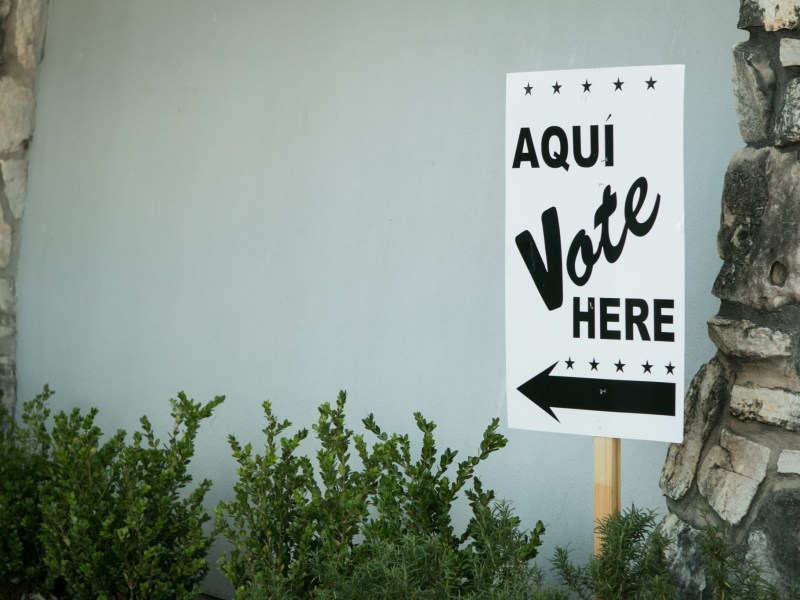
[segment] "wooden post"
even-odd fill
[[[620,514],[620,455],[621,444],[619,438],[612,438],[594,437],[594,522],[596,526],[599,521],[612,514]],[[594,554],[599,555],[602,538],[595,530],[594,539]]]

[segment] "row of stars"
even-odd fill
[[[650,365],[649,360],[640,366],[643,368],[643,373],[652,374],[651,369],[655,366],[651,364]],[[627,365],[618,359],[617,363],[612,363],[616,368],[616,372],[624,372],[624,369]],[[674,375],[674,369],[676,368],[670,361],[668,365],[664,365],[667,374]],[[569,370],[574,370],[575,361],[569,357],[566,361],[566,368]],[[591,371],[598,371],[599,364],[594,357],[591,362],[587,363],[591,366]]]
[[[586,79],[584,83],[580,84],[583,88],[583,93],[591,93],[591,88],[593,84]],[[625,82],[617,78],[616,82],[610,82],[615,87],[615,91],[622,91]],[[655,84],[658,82],[651,77],[644,82],[647,86],[646,90],[655,89]],[[557,80],[554,85],[551,86],[553,90],[553,94],[560,94],[562,86]],[[527,86],[522,86],[525,91],[525,95],[531,95],[533,88],[528,81]]]

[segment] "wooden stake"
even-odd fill
[[[594,437],[594,521],[596,526],[599,521],[612,514],[620,514],[620,439],[612,438]],[[597,556],[600,550],[602,538],[595,530],[594,539],[594,552]]]

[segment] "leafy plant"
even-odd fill
[[[612,515],[602,520],[597,527],[602,539],[600,553],[590,559],[586,565],[576,566],[569,560],[569,552],[563,548],[557,548],[553,563],[555,570],[566,587],[584,600],[669,600],[677,598],[677,593],[670,580],[664,557],[667,540],[657,532],[653,532],[655,525],[655,512],[631,508],[618,515]]]
[[[209,518],[202,507],[202,501],[211,484],[207,479],[190,491],[185,490],[192,480],[188,470],[199,426],[223,400],[221,396],[202,406],[180,393],[177,400],[170,400],[174,424],[165,445],[157,438],[147,417],[141,417],[141,430],[134,433],[131,444],[125,444],[125,432],[120,430],[104,442],[101,430],[95,424],[96,408],[84,415],[77,409],[56,415],[53,431],[53,472],[42,497],[44,561],[52,577],[64,577],[69,595],[79,599],[190,599],[199,591],[198,584],[209,569],[205,559],[211,540],[203,533],[203,525]]]
[[[220,567],[230,582],[239,589],[255,583],[261,574],[266,574],[258,583],[260,587],[269,587],[275,580],[290,593],[293,588],[303,589],[306,585],[306,566],[311,550],[314,534],[313,523],[308,522],[310,496],[314,489],[314,474],[310,459],[294,454],[308,433],[304,428],[288,438],[282,435],[292,424],[288,421],[278,421],[268,401],[262,404],[267,423],[263,432],[266,439],[264,455],[253,454],[251,444],[241,445],[232,434],[228,438],[234,457],[239,464],[237,471],[239,478],[234,487],[234,497],[231,501],[219,503],[215,509],[217,527],[234,546],[229,553],[221,556]]]
[[[51,439],[45,423],[50,413],[46,404],[52,393],[46,385],[42,393],[24,404],[20,423],[15,421],[4,405],[0,404],[0,533],[0,598],[17,599],[22,594],[41,588],[45,579],[42,547],[39,541],[42,517],[39,505],[43,487],[51,478],[50,457]]]
[[[216,525],[233,546],[220,560],[223,571],[237,589],[238,598],[378,598],[389,592],[405,598],[459,597],[491,587],[499,589],[524,581],[526,586],[534,575],[528,562],[535,556],[544,529],[540,522],[529,535],[520,531],[520,523],[506,504],[495,504],[493,491],[484,491],[474,473],[477,465],[506,444],[496,420],[484,431],[479,453],[455,465],[455,476],[450,475],[457,453],[447,448],[439,457],[433,434],[436,425],[415,413],[416,424],[423,436],[419,457],[413,459],[408,435],[383,433],[371,414],[362,424],[375,438],[371,445],[345,426],[345,392],[340,392],[335,407],[325,402],[319,409],[320,416],[313,428],[321,446],[316,455],[317,468],[297,451],[309,432],[304,428],[288,436],[289,422],[277,420],[268,401],[263,404],[266,419],[264,455],[254,454],[251,444],[241,445],[234,436],[228,437],[240,474],[232,499],[216,506]],[[457,536],[452,524],[451,509],[459,494],[471,482],[473,487],[466,492],[474,513],[464,534]],[[395,591],[381,591],[392,585]]]
[[[752,560],[748,559],[741,550],[732,545],[729,527],[709,526],[698,536],[699,552],[711,597],[715,600],[775,600],[800,598],[800,591],[791,587],[782,592],[780,588],[766,579],[762,568]]]
[[[473,515],[463,536],[460,552],[465,564],[465,590],[482,598],[489,591],[506,594],[500,597],[511,597],[526,598],[531,591],[539,587],[540,574],[531,562],[537,555],[545,529],[541,521],[537,522],[532,530],[526,534],[521,528],[521,522],[506,501],[493,502],[493,495],[481,494],[479,482],[475,481],[477,490],[469,492]]]
[[[466,546],[456,547],[440,536],[406,533],[396,539],[378,538],[366,541],[355,549],[351,569],[343,574],[341,566],[331,561],[320,561],[321,583],[317,596],[320,600],[357,599],[401,600],[406,598],[440,600],[454,598],[476,600],[566,598],[555,593],[545,596],[539,589],[541,575],[528,559],[531,554],[531,539],[519,530],[519,520],[513,516],[507,503],[498,503],[490,510],[480,509],[472,521],[477,537],[471,538]],[[540,524],[534,535],[537,546],[543,529]],[[464,578],[464,572],[472,572],[473,578]]]

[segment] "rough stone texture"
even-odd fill
[[[43,30],[42,21],[44,14],[43,0],[28,0],[18,4],[13,26],[14,34],[14,48],[19,62],[22,67],[29,70],[35,69],[38,63],[38,59],[41,54],[43,39]]]
[[[675,581],[682,591],[681,598],[699,598],[706,587],[706,582],[704,574],[700,567],[699,553],[697,547],[697,537],[701,532],[682,520],[673,513],[669,513],[658,526],[657,531],[663,535],[669,542],[665,555],[666,562],[670,569]]]
[[[742,42],[733,48],[734,64],[734,92],[739,129],[745,142],[757,144],[767,142],[770,131],[770,123],[776,78],[770,66],[768,53],[762,46],[749,42]]]
[[[677,501],[685,495],[693,483],[703,445],[715,423],[720,407],[727,403],[727,383],[722,365],[716,360],[712,360],[701,368],[692,381],[686,396],[684,426],[684,442],[680,444],[671,444],[668,450],[668,455],[660,479],[660,486],[666,496]]]
[[[781,65],[785,67],[800,66],[800,40],[789,38],[784,38],[780,40],[779,56]]]
[[[3,393],[2,400],[7,407],[12,408],[16,405],[16,388],[15,384],[16,380],[15,363],[14,359],[9,356],[0,356],[0,389]]]
[[[681,598],[700,598],[707,594],[697,580],[697,530],[709,522],[728,522],[730,542],[763,570],[762,574],[775,583],[800,585],[800,440],[795,432],[800,432],[800,0],[741,0],[739,26],[750,30],[750,40],[734,47],[734,88],[740,131],[748,147],[734,153],[725,177],[718,245],[723,264],[712,291],[722,301],[718,315],[708,320],[708,334],[719,350],[716,360],[723,366],[713,387],[707,380],[709,365],[701,369],[688,393],[695,403],[718,387],[723,409],[703,423],[702,417],[687,411],[684,443],[670,447],[661,480],[669,511],[661,526],[676,544],[669,557],[682,590]]]
[[[12,338],[16,332],[16,317],[14,292],[12,286],[8,280],[4,279],[0,279],[0,339],[7,338]]]
[[[10,282],[6,279],[0,279],[0,312],[6,314],[15,314],[14,296],[14,292]]]
[[[760,327],[747,319],[733,320],[715,316],[708,321],[709,337],[721,351],[732,356],[762,359],[780,357],[788,357],[792,355],[793,343],[791,334],[771,329],[767,327]]]
[[[777,472],[783,474],[796,474],[800,475],[800,451],[794,450],[783,450],[779,457],[777,465]]]
[[[34,96],[32,91],[26,86],[11,77],[7,76],[0,78],[0,118],[0,153],[8,153],[20,150],[32,135],[34,119]]]
[[[762,564],[768,565],[768,570],[776,573],[775,581],[797,584],[800,577],[800,526],[800,489],[778,489],[767,495],[759,507],[758,514],[752,525],[751,532],[762,532],[767,542],[762,544],[761,536],[757,535],[748,540],[753,544],[747,551],[749,556]]]
[[[731,414],[743,420],[753,420],[793,431],[800,431],[800,397],[797,393],[782,389],[764,388],[748,385],[734,385],[731,391]]]
[[[702,465],[698,477],[698,486],[701,493],[719,516],[730,524],[736,525],[740,522],[747,512],[758,488],[758,484],[752,480],[729,470],[724,463],[727,455],[718,447],[714,447]]]
[[[4,391],[3,404],[14,410],[16,398],[15,352],[16,314],[13,289],[16,270],[16,259],[13,240],[22,215],[27,187],[28,146],[33,134],[35,101],[34,90],[37,68],[42,56],[48,0],[0,0],[0,309],[0,390]]]
[[[773,311],[785,305],[800,302],[800,253],[793,248],[800,248],[800,174],[800,165],[794,152],[771,149],[759,150],[746,149],[733,156],[726,176],[720,232],[718,236],[718,248],[724,263],[714,284],[713,293],[721,299],[749,305],[759,310]]]
[[[800,3],[796,0],[741,0],[738,28],[744,29],[756,27],[762,27],[767,31],[777,31],[783,29],[796,30],[800,21]]]
[[[767,534],[761,530],[752,530],[748,536],[746,544],[745,558],[760,569],[762,576],[773,581],[780,581],[778,571],[771,557],[770,540]]]
[[[15,318],[15,302],[13,289],[9,281],[5,279],[0,279],[0,339],[13,336],[16,331]]]
[[[1,209],[0,211],[0,268],[5,268],[9,266],[11,258],[12,242],[12,227],[7,223]]]
[[[12,213],[16,219],[20,219],[22,215],[24,207],[24,202],[27,190],[27,161],[18,159],[11,159],[7,160],[0,160],[0,172],[4,186],[4,190]]]
[[[784,103],[776,118],[774,135],[775,135],[777,145],[786,145],[796,143],[800,140],[800,78],[794,78],[787,85],[784,94]]]
[[[732,433],[725,429],[721,435],[720,444],[728,453],[733,471],[760,483],[765,478],[771,450],[765,446],[751,441],[744,437]]]
[[[740,436],[734,435],[728,431],[723,431],[719,445],[711,448],[702,464],[698,474],[698,489],[718,515],[732,525],[738,524],[747,513],[758,489],[765,476],[770,454],[769,448]]]
[[[717,238],[718,253],[725,263],[715,285],[722,286],[727,285],[727,280],[735,278],[741,264],[752,250],[753,240],[751,232],[759,230],[764,210],[768,201],[766,173],[766,161],[769,154],[769,149],[746,148],[736,152],[732,157],[726,173],[724,183],[720,229]]]

